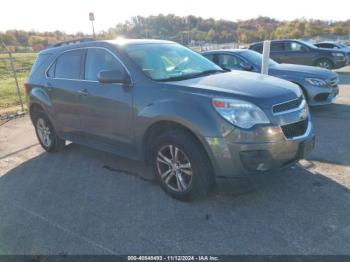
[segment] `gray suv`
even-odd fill
[[[153,169],[154,173],[165,192],[178,199],[187,199],[208,193],[216,183],[231,181],[235,178],[248,178],[260,173],[281,168],[302,158],[314,148],[314,140],[311,118],[303,95],[299,87],[285,80],[248,72],[227,72],[202,56],[178,44],[169,41],[147,40],[120,40],[112,41],[88,41],[76,44],[59,45],[40,52],[26,84],[29,100],[30,115],[40,143],[47,152],[55,152],[63,149],[67,140],[142,161]]]
[[[271,43],[271,50],[270,54],[271,58],[279,63],[298,64],[305,65],[316,66],[328,69],[335,69],[343,67],[347,65],[347,56],[344,51],[331,49],[321,48],[323,49],[317,47],[312,44],[303,41],[295,40],[272,40]],[[263,45],[262,42],[250,44],[249,49],[262,53],[263,49]]]

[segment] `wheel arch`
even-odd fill
[[[147,166],[150,162],[150,155],[151,143],[155,138],[164,133],[169,131],[178,130],[184,131],[194,138],[201,147],[201,148],[208,158],[209,164],[210,162],[211,167],[213,166],[211,162],[211,155],[209,147],[204,138],[200,135],[192,128],[176,121],[172,120],[160,120],[151,124],[147,129],[143,136],[142,141],[142,149],[143,159]]]
[[[317,66],[317,65],[320,61],[324,60],[328,61],[331,65],[332,66],[331,69],[334,68],[334,63],[330,58],[326,57],[320,57],[316,58],[313,64],[313,66]]]
[[[303,93],[307,101],[308,99],[308,94],[304,86],[296,81],[293,81],[291,82],[299,86]]]

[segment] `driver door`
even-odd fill
[[[98,72],[105,70],[117,70],[124,71],[126,70],[114,53],[104,48],[87,48],[86,53],[84,72],[84,80],[82,92],[81,122],[82,129],[87,139],[93,142],[97,142],[112,146],[117,145],[116,149],[122,152],[126,152],[130,147],[133,135],[132,120],[132,88],[128,85],[116,83],[100,83],[98,80]]]

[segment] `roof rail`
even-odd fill
[[[48,47],[49,48],[59,47],[67,45],[76,44],[86,42],[95,41],[95,39],[93,38],[78,38],[80,39],[75,39],[67,41],[60,42],[53,44]]]

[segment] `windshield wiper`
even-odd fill
[[[204,76],[218,73],[222,73],[227,72],[226,70],[218,69],[214,69],[212,70],[208,70],[198,73],[191,75],[191,78]]]
[[[192,75],[184,75],[180,76],[173,76],[168,78],[155,80],[161,82],[175,81],[179,81],[188,79],[192,78]]]
[[[164,82],[171,81],[178,81],[185,80],[198,77],[209,75],[217,73],[222,73],[227,72],[227,71],[219,69],[215,69],[213,70],[209,70],[203,71],[199,73],[184,75],[179,76],[175,76],[163,79],[157,80],[158,81]]]

